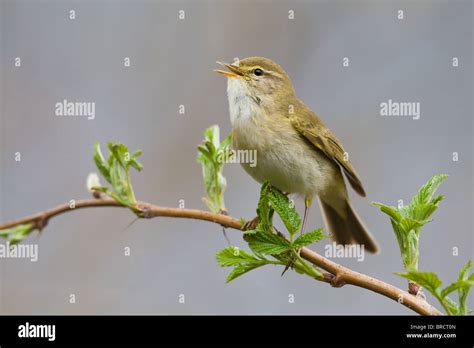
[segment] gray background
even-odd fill
[[[212,72],[216,60],[232,61],[233,57],[266,56],[280,63],[292,78],[299,96],[317,113],[344,143],[367,188],[368,198],[362,199],[352,194],[354,206],[379,241],[382,252],[376,256],[367,255],[364,263],[343,259],[335,261],[404,288],[406,283],[393,273],[402,269],[399,251],[387,217],[369,203],[374,200],[396,205],[398,199],[407,200],[435,173],[451,174],[439,190],[446,196],[432,222],[422,230],[420,269],[437,271],[446,284],[454,280],[458,270],[473,254],[472,38],[473,16],[471,1],[279,1],[191,1],[187,2],[63,1],[1,1],[1,43],[1,221],[16,218],[74,199],[89,197],[84,184],[87,174],[95,169],[91,159],[94,141],[120,140],[132,149],[143,148],[144,172],[132,176],[138,199],[174,207],[184,198],[186,207],[205,208],[200,198],[204,195],[200,165],[196,163],[196,145],[201,141],[204,128],[217,123],[225,135],[230,129],[224,78]],[[412,314],[406,308],[371,292],[348,286],[337,290],[291,272],[280,278],[281,268],[263,267],[227,285],[224,280],[229,270],[217,266],[214,253],[227,245],[219,226],[204,222],[163,218],[137,222],[124,231],[134,216],[129,212],[112,209],[88,209],[55,218],[40,237],[35,232],[26,242],[39,244],[39,261],[1,259],[1,310],[3,314],[123,313],[131,314]],[[260,188],[237,164],[230,164],[224,169],[229,186],[225,199],[232,216],[253,218]],[[421,102],[421,120],[379,117],[379,103],[389,100]],[[63,100],[96,102],[96,119],[55,117],[54,104]],[[318,207],[311,210],[309,227],[323,226]],[[227,231],[233,243],[244,247],[238,231]],[[123,68],[123,57],[131,57],[132,67]],[[398,8],[406,11],[403,22],[396,18]],[[69,9],[76,10],[77,20],[68,20]],[[350,68],[342,67],[342,57],[350,57]],[[460,67],[451,67],[452,56],[459,57]],[[22,58],[22,68],[14,68],[14,57]],[[186,20],[178,20],[178,10],[186,10]],[[180,103],[186,106],[186,115],[177,114]],[[122,256],[125,246],[131,247],[131,257]],[[186,304],[178,304],[178,294],[186,295]],[[22,162],[14,162],[14,152],[21,152]],[[70,293],[76,294],[76,304],[68,304]],[[295,10],[295,20],[288,20],[288,10]],[[459,162],[452,162],[452,152],[459,152]],[[288,304],[288,294],[295,294],[295,304]],[[452,247],[459,247],[459,256],[452,256]],[[321,252],[326,242],[312,247]]]

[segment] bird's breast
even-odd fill
[[[305,142],[286,117],[281,117],[254,110],[252,114],[243,118],[241,114],[235,115],[233,125],[233,146],[235,150],[254,151],[254,156],[257,160],[255,164],[247,163],[241,163],[244,169],[256,180],[261,183],[268,181],[273,185],[285,192],[296,193],[306,196],[313,196],[319,194],[328,188],[330,184],[329,180],[337,175],[337,168],[324,156]],[[247,106],[241,106],[239,110],[247,110]]]
[[[257,99],[251,95],[251,92],[245,82],[237,78],[228,78],[227,95],[228,93],[229,108],[230,118],[232,126],[237,122],[245,120],[250,120],[256,116],[259,112],[260,107],[256,101]]]

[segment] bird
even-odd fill
[[[304,199],[305,207],[301,231],[303,233],[312,201],[318,200],[326,226],[336,243],[344,245],[357,244],[363,245],[366,251],[377,253],[380,248],[354,209],[350,201],[343,174],[354,191],[362,197],[366,196],[361,180],[341,143],[325,125],[318,115],[307,106],[297,96],[291,79],[282,67],[268,58],[260,57],[251,57],[234,61],[232,64],[217,62],[228,70],[215,69],[215,71],[227,77],[227,92],[232,133],[232,146],[234,150],[256,151],[257,164],[241,163],[245,171],[259,183],[268,182],[283,192],[297,195]]]

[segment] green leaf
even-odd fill
[[[261,262],[261,260],[256,257],[237,247],[229,246],[216,254],[216,259],[219,265],[223,267],[234,266],[242,263],[251,262]]]
[[[431,201],[434,194],[440,185],[449,175],[443,174],[439,174],[433,176],[418,192],[412,199],[411,205],[416,206]],[[442,198],[442,196],[438,196],[438,197],[434,199],[434,203],[439,202]],[[426,217],[422,218],[426,220]]]
[[[469,311],[467,307],[467,301],[468,295],[472,286],[474,286],[474,277],[469,276],[469,271],[472,265],[471,259],[467,264],[462,268],[459,274],[458,278],[456,282],[449,285],[449,286],[442,290],[441,296],[445,297],[453,291],[457,291],[458,295],[459,305],[452,301],[456,306],[456,312],[452,314],[461,315],[468,315]]]
[[[141,171],[143,169],[143,165],[136,159],[142,154],[142,150],[140,149],[138,150],[137,150],[132,154],[129,162],[131,166],[135,168],[137,171]]]
[[[287,240],[282,237],[270,232],[257,231],[257,233],[248,235],[246,239],[250,248],[256,253],[259,253],[264,255],[279,254],[291,250],[291,245]]]
[[[108,143],[109,155],[108,161],[106,161],[100,150],[100,145],[97,143],[95,144],[94,161],[100,172],[112,187],[111,189],[106,187],[98,188],[94,187],[94,190],[103,192],[115,200],[124,205],[128,206],[134,210],[134,206],[136,201],[131,182],[129,171],[130,167],[132,167],[139,171],[143,168],[142,164],[136,159],[141,155],[142,151],[138,150],[130,154],[127,147],[123,144],[110,142]]]
[[[448,315],[458,315],[460,314],[460,310],[458,304],[450,298],[448,297],[444,297],[442,300],[443,307],[445,308]]]
[[[320,228],[313,231],[305,233],[298,237],[293,243],[293,247],[298,248],[299,248],[318,242],[323,239],[329,237],[323,233],[322,232],[322,228]]]
[[[418,192],[412,199],[409,205],[398,208],[374,201],[372,204],[379,207],[381,211],[389,216],[393,230],[396,236],[405,269],[418,268],[419,244],[419,234],[424,225],[431,221],[430,217],[438,207],[439,202],[444,198],[441,194],[436,197],[432,197],[441,183],[448,175],[440,174],[432,177]]]
[[[474,278],[470,279],[469,271],[472,264],[470,260],[460,271],[457,281],[453,283],[441,290],[442,282],[434,272],[423,272],[412,269],[405,273],[396,273],[399,275],[422,286],[434,296],[435,296],[442,305],[448,315],[466,315],[470,313],[466,305],[468,293],[473,285],[474,287]],[[458,291],[459,301],[459,306],[457,303],[447,296],[454,291]]]
[[[235,267],[229,274],[226,280],[227,283],[240,276],[256,268],[264,265],[271,262],[264,258],[259,258],[246,252],[238,247],[229,246],[216,254],[216,259],[219,265],[223,267]]]
[[[94,154],[93,158],[96,165],[96,166],[106,181],[110,183],[109,165],[108,164],[105,160],[101,152],[100,148],[100,144],[97,142],[94,146]]]
[[[438,277],[435,273],[431,272],[424,272],[413,269],[411,269],[404,273],[399,272],[395,274],[397,274],[420,285],[425,288],[432,293],[436,293],[442,284],[441,280]]]
[[[459,314],[464,315],[468,315],[469,311],[467,307],[467,299],[471,288],[474,284],[474,274],[470,274],[470,270],[472,266],[472,262],[473,261],[469,260],[464,267],[460,270],[457,282],[465,285],[468,284],[468,286],[459,286],[457,289],[459,301]]]
[[[398,213],[398,209],[392,206],[389,206],[379,202],[372,202],[372,205],[377,206],[379,207],[381,211],[388,215],[396,222],[400,221],[401,220],[401,216],[399,212]]]
[[[429,222],[426,220],[416,220],[412,218],[408,217],[405,217],[400,220],[399,225],[406,235],[407,234],[411,231],[416,231],[423,227],[426,222]]]
[[[271,206],[281,218],[284,224],[290,235],[294,235],[300,228],[301,224],[301,219],[294,206],[290,201],[287,196],[283,194],[280,190],[272,186],[268,193],[267,197],[271,204]]]
[[[110,152],[115,158],[119,163],[122,168],[127,169],[128,169],[128,162],[126,159],[128,152],[128,151],[127,147],[123,144],[119,143],[114,143],[110,142],[109,141],[108,146]]]
[[[428,218],[434,213],[438,206],[438,202],[442,200],[440,199],[435,202],[437,203],[431,202],[413,203],[404,208],[408,211],[404,212],[406,216],[410,217],[415,220],[420,221],[421,226],[432,220]],[[439,194],[438,198],[443,198],[443,196]]]
[[[131,201],[129,187],[127,186],[127,182],[123,179],[122,175],[122,171],[119,165],[118,166],[119,161],[115,157],[110,168],[110,173],[111,183],[115,193],[116,193],[118,198],[121,203],[125,205],[129,205],[130,201]]]
[[[257,209],[257,214],[259,218],[259,225],[265,226],[261,228],[266,228],[271,229],[273,225],[272,222],[272,209],[270,208],[268,196],[270,191],[270,184],[265,181],[261,188],[260,192],[260,196]]]
[[[198,162],[205,163],[210,163],[207,161],[212,161],[212,156],[208,149],[204,146],[203,145],[199,145],[198,148],[199,151],[198,156]]]
[[[458,290],[467,290],[471,287],[474,286],[474,281],[466,280],[459,280],[456,282],[452,283],[441,291],[441,295],[444,297],[451,293],[452,292]]]
[[[469,260],[466,264],[466,265],[462,267],[459,273],[458,277],[458,281],[467,280],[468,280],[470,276],[469,272],[472,266],[472,260]]]
[[[23,224],[15,226],[11,228],[0,230],[0,237],[2,237],[6,239],[11,245],[20,243],[21,242],[33,231],[33,226],[32,222],[27,224]]]
[[[220,148],[221,150],[225,150],[225,149],[229,148],[232,142],[232,132],[230,132],[222,142],[221,141]]]
[[[291,263],[296,272],[308,275],[313,278],[318,279],[322,279],[322,275],[321,271],[305,262],[302,258],[295,254],[297,248],[301,247],[320,240],[326,237],[319,228],[296,239],[295,243],[291,243],[279,232],[275,233],[272,220],[275,211],[278,213],[290,233],[294,234],[299,228],[301,224],[301,219],[287,197],[277,189],[273,187],[266,181],[261,188],[257,211],[259,222],[255,229],[244,232],[244,240],[248,243],[253,255],[234,247],[230,247],[223,250],[217,254],[217,261],[222,266],[234,267],[233,271],[228,275],[227,282],[228,282],[256,268],[266,264],[281,265],[286,266]],[[267,259],[265,255],[270,255],[274,260]],[[245,221],[241,220],[242,225]]]
[[[214,126],[211,126],[205,130],[205,139],[212,145],[213,149],[215,149],[219,148],[220,142],[220,131],[218,126],[216,125],[212,125]]]
[[[198,148],[197,160],[202,166],[202,174],[205,188],[207,195],[203,200],[203,201],[211,211],[217,213],[225,209],[224,200],[224,194],[227,184],[225,178],[222,174],[222,171],[229,147],[231,135],[227,136],[223,143],[220,143],[219,136],[219,130],[218,126],[214,125],[205,130],[203,144],[199,145]]]
[[[226,284],[233,280],[250,271],[259,267],[263,266],[265,263],[251,263],[249,264],[243,264],[239,265],[232,270],[229,274],[226,280]]]

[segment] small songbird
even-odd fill
[[[228,77],[227,90],[234,149],[256,151],[257,160],[255,165],[242,163],[243,168],[259,183],[266,181],[283,192],[298,194],[304,198],[305,208],[301,230],[303,231],[312,201],[317,195],[327,227],[338,244],[363,244],[366,250],[374,253],[378,251],[378,246],[354,210],[350,203],[341,169],[353,189],[362,197],[366,195],[359,177],[340,142],[323,123],[320,118],[305,105],[296,95],[292,82],[282,67],[270,60],[262,57],[249,57],[231,64],[219,63],[229,70],[214,70]]]

